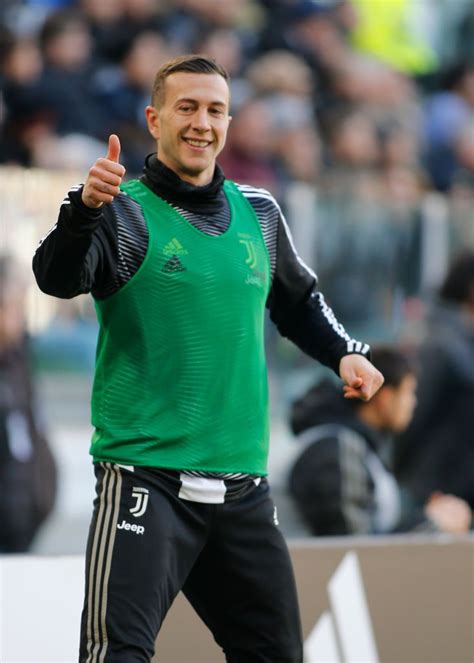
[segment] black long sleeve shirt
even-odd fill
[[[40,244],[33,259],[33,268],[38,285],[45,293],[62,298],[71,298],[79,294],[90,293],[97,299],[105,299],[122,287],[138,270],[146,254],[148,243],[148,231],[142,211],[137,203],[124,194],[118,195],[113,202],[98,209],[90,209],[82,203],[82,185],[71,188],[61,207],[57,223]],[[260,225],[270,258],[272,273],[271,289],[267,302],[270,316],[281,334],[292,341],[307,354],[333,369],[339,375],[339,360],[348,353],[369,354],[369,346],[351,338],[337,320],[317,288],[317,278],[313,271],[305,265],[296,252],[285,218],[277,202],[268,191],[238,184],[239,189],[253,207]],[[142,181],[155,193],[175,208],[193,225],[206,234],[217,235],[225,232],[230,221],[230,210],[222,187],[225,177],[217,165],[212,182],[204,186],[195,186],[182,180],[154,156],[150,155],[146,161]]]

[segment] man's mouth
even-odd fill
[[[192,147],[204,149],[205,148],[211,144],[211,141],[205,140],[195,139],[184,137],[183,136],[183,140]]]

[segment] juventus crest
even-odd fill
[[[149,495],[149,491],[147,489],[139,487],[133,487],[132,492],[132,497],[136,498],[136,503],[129,511],[134,517],[138,517],[142,516],[145,512],[147,507]]]

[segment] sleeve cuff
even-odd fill
[[[103,214],[102,207],[95,209],[87,207],[82,200],[83,185],[72,188],[68,193],[68,195],[63,204],[70,205],[71,213],[66,216],[68,232],[75,236],[88,236],[94,232],[103,218]]]

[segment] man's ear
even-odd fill
[[[148,129],[151,135],[157,140],[158,140],[160,136],[159,125],[159,114],[158,110],[154,107],[149,105],[145,108],[145,112],[147,123]]]

